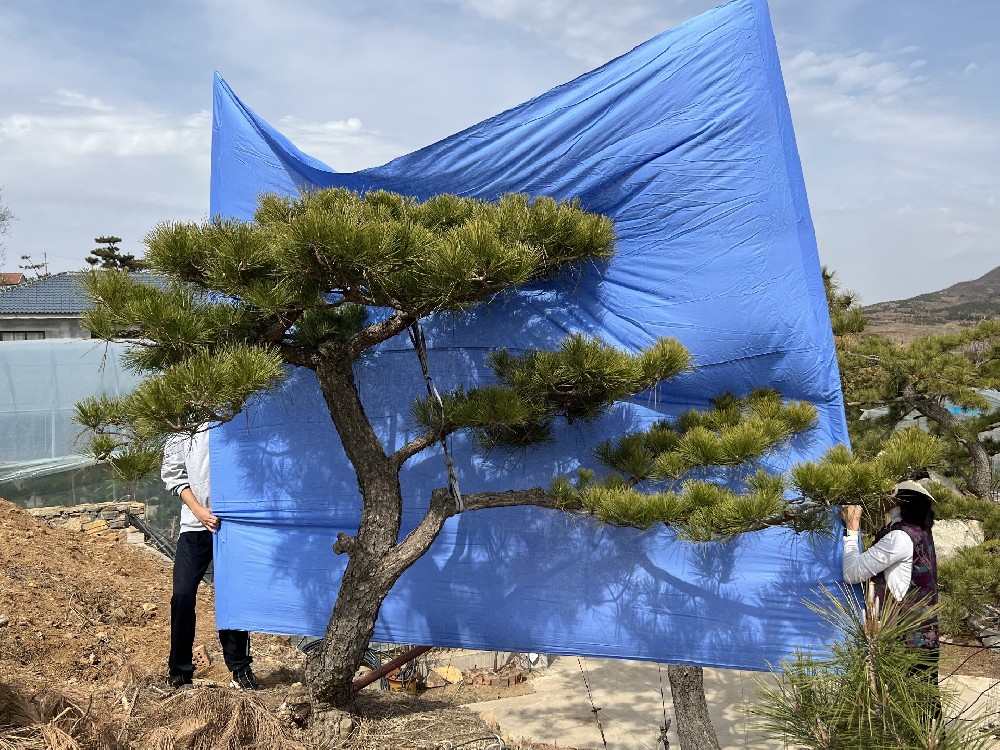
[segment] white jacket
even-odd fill
[[[210,507],[209,430],[202,430],[194,435],[178,434],[171,436],[164,447],[164,456],[161,468],[161,477],[168,491],[177,496],[186,487],[190,487],[198,501],[206,507]],[[204,531],[205,527],[182,501],[180,533],[191,531]]]

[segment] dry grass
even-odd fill
[[[476,714],[461,706],[415,698],[398,693],[373,693],[360,696],[356,709],[354,731],[342,744],[343,750],[380,750],[384,748],[394,748],[398,750],[429,750],[440,748],[461,746],[464,750],[483,750],[502,747],[496,726],[489,724]]]
[[[144,750],[303,750],[303,745],[289,737],[281,723],[255,694],[218,688],[182,691],[147,709],[138,721],[151,731],[139,746]]]
[[[0,684],[0,750],[33,750],[38,747],[47,750],[80,750],[84,746],[113,750],[118,745],[107,733],[107,727],[97,722],[91,712],[91,702],[56,690],[49,689],[28,697],[17,686]]]

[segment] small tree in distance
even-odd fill
[[[101,246],[95,248],[85,260],[89,266],[102,269],[113,269],[129,271],[138,271],[143,270],[145,266],[141,259],[136,259],[134,255],[125,253],[117,245],[122,242],[121,238],[114,236],[102,236],[93,240]]]
[[[363,194],[332,188],[291,198],[262,196],[254,220],[161,225],[147,237],[147,265],[174,282],[166,289],[141,284],[120,271],[92,272],[85,283],[96,304],[83,321],[100,338],[138,342],[125,357],[128,366],[149,376],[128,397],[90,399],[78,405],[77,420],[92,431],[92,452],[132,476],[157,468],[164,435],[234,418],[254,396],[284,380],[289,365],[312,369],[355,475],[362,504],[358,533],[338,536],[333,549],[348,561],[322,646],[307,666],[307,679],[316,698],[342,708],[353,702],[352,679],[374,630],[380,606],[399,576],[427,551],[450,516],[482,509],[528,505],[592,515],[608,523],[645,527],[664,522],[689,539],[710,539],[778,525],[805,531],[828,528],[828,506],[842,496],[868,503],[925,456],[891,451],[863,467],[841,453],[803,468],[792,483],[805,497],[789,501],[783,480],[760,470],[760,462],[812,427],[816,410],[748,384],[742,396],[720,394],[712,408],[606,442],[597,452],[607,472],[556,478],[551,487],[464,494],[460,505],[445,486],[433,491],[425,517],[404,537],[399,537],[404,503],[398,475],[405,463],[458,431],[473,431],[483,448],[524,447],[551,439],[554,421],[594,421],[615,404],[657,386],[692,366],[689,353],[678,341],[664,337],[636,353],[623,352],[587,335],[570,335],[553,351],[494,352],[490,360],[496,383],[457,389],[438,400],[414,395],[413,419],[422,429],[410,442],[389,452],[377,436],[354,381],[357,360],[377,345],[409,330],[420,342],[420,321],[435,314],[461,315],[509,291],[609,259],[615,234],[610,219],[582,211],[576,203],[509,194],[492,203],[442,194],[423,202],[382,191]]]
[[[4,244],[2,239],[8,231],[10,223],[15,219],[14,214],[4,200],[3,195],[3,189],[0,187],[0,267],[2,267],[6,260],[4,249]]]
[[[49,276],[48,265],[43,254],[43,261],[34,261],[31,255],[26,254],[19,256],[22,262],[19,266],[26,276],[33,274],[36,279],[40,279]]]

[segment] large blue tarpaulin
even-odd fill
[[[692,352],[698,369],[616,410],[598,424],[561,426],[551,444],[518,452],[478,452],[471,440],[459,435],[451,443],[462,491],[548,486],[553,476],[596,464],[589,449],[601,439],[709,402],[712,395],[766,386],[817,405],[819,426],[774,466],[817,455],[847,438],[832,339],[811,218],[765,0],[736,0],[657,37],[604,66],[467,130],[383,166],[346,175],[306,155],[244,105],[220,78],[215,81],[211,213],[249,219],[260,192],[293,193],[318,187],[385,189],[423,198],[445,192],[491,200],[506,192],[580,199],[583,208],[613,217],[619,242],[613,261],[457,316],[442,316],[426,325],[430,371],[440,389],[490,382],[484,356],[494,348],[550,347],[568,332],[584,331],[632,352],[666,334],[680,339]],[[528,507],[464,513],[450,520],[428,554],[404,574],[383,606],[375,637],[381,641],[639,659],[761,669],[798,649],[816,646],[827,630],[801,601],[839,580],[838,544],[832,539],[772,528],[725,543],[685,544],[662,526],[645,531],[605,526],[582,517]],[[219,627],[322,635],[347,561],[330,550],[338,531],[354,533],[361,503],[357,485],[311,371],[298,370],[284,388],[211,435],[213,504],[225,521],[217,538],[217,618]],[[359,389],[376,431],[390,451],[419,434],[408,413],[411,401],[425,393],[417,356],[403,335],[355,364]],[[420,519],[432,489],[448,482],[442,453],[432,451],[408,462],[401,478],[407,502],[404,533]]]

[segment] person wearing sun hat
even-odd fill
[[[932,531],[934,521],[933,496],[920,482],[911,479],[895,484],[887,499],[886,507],[890,522],[876,533],[871,547],[862,553],[859,542],[862,507],[857,505],[843,505],[840,514],[846,526],[843,551],[843,576],[846,583],[855,584],[870,580],[874,582],[876,599],[885,603],[887,592],[906,610],[917,608],[928,610],[937,604],[937,563]],[[936,684],[938,679],[939,639],[937,617],[930,613],[917,628],[907,634],[906,645],[925,650],[926,656],[921,671],[926,678]]]

